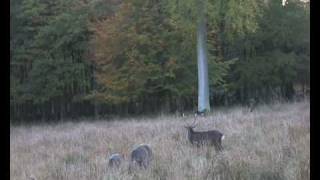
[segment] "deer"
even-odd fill
[[[117,167],[117,169],[120,165],[123,159],[123,158],[120,154],[116,153],[112,154],[109,156],[109,164],[108,162],[109,167],[114,168],[112,167]]]
[[[220,132],[216,130],[204,131],[200,132],[198,131],[194,131],[195,126],[196,127],[195,123],[196,119],[194,119],[194,121],[192,125],[183,126],[187,129],[188,135],[187,135],[189,142],[193,145],[197,145],[198,148],[201,145],[207,145],[205,144],[213,145],[216,151],[217,152],[221,152],[223,149],[222,144],[222,140],[223,140],[225,136]]]
[[[141,168],[147,169],[147,168],[152,160],[153,158],[153,154],[151,149],[149,145],[144,144],[140,144],[139,146],[132,150],[131,155],[131,160],[129,165],[129,169],[131,172],[131,170],[134,165],[138,165]]]
[[[252,112],[256,107],[258,103],[257,99],[253,98],[252,97],[249,101],[248,106],[250,112]]]

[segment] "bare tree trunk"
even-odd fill
[[[200,0],[202,1],[199,4],[200,8],[199,9],[200,18],[199,19],[197,31],[197,44],[198,74],[198,110],[199,112],[210,111],[209,94],[209,90],[208,69],[207,55],[206,40],[206,35],[207,37],[206,28],[205,8],[205,4],[204,0]]]
[[[99,108],[98,110],[99,107],[97,102],[96,101],[95,99],[94,106],[94,113],[95,119],[98,119],[99,117]]]
[[[64,103],[62,99],[61,97],[60,103],[59,107],[60,105],[60,120],[63,121],[64,117]]]

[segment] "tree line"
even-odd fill
[[[132,115],[181,112],[195,109],[197,104],[197,65],[196,36],[198,13],[196,0],[96,0],[92,1],[82,0],[10,0],[10,119],[21,121],[52,121],[66,119],[75,119],[83,117],[101,117],[112,114],[117,115]],[[245,104],[253,98],[260,102],[268,102],[274,100],[292,100],[299,90],[306,94],[309,88],[310,54],[310,4],[296,0],[288,1],[287,6],[282,6],[280,0],[242,0],[203,0],[206,4],[207,45],[210,94],[210,103],[214,106],[227,106],[235,104]]]

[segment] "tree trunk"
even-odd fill
[[[98,110],[99,107],[97,102],[96,101],[95,99],[94,106],[94,113],[95,119],[98,119],[99,117],[99,108]]]
[[[200,5],[199,13],[200,15],[197,31],[197,49],[198,69],[198,110],[199,112],[210,111],[209,94],[209,90],[208,69],[207,55],[206,40],[206,27],[205,8],[205,4],[203,0],[199,3]]]
[[[62,99],[61,98],[60,105],[60,120],[63,121],[64,115],[64,104]]]

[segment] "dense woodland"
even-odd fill
[[[10,0],[10,118],[14,121],[50,121],[88,117],[104,117],[110,115],[132,115],[170,113],[194,110],[197,105],[196,27],[198,19],[197,0]],[[205,0],[207,31],[207,46],[210,90],[210,101],[213,111],[216,106],[228,106],[236,104],[247,104],[251,98],[259,102],[268,102],[276,100],[290,101],[300,94],[307,95],[309,90],[310,58],[310,4],[295,0],[290,0],[283,7],[280,0]]]

